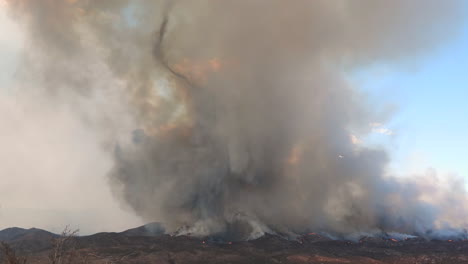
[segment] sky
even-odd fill
[[[364,139],[367,144],[381,145],[390,150],[392,158],[390,173],[401,175],[407,175],[433,168],[442,173],[462,175],[468,181],[468,165],[467,159],[468,142],[466,138],[468,130],[468,73],[468,19],[466,19],[459,35],[428,54],[416,63],[399,67],[384,65],[378,65],[350,73],[349,80],[357,87],[365,91],[374,105],[392,112],[391,116],[384,124],[374,124],[376,132]],[[14,137],[23,136],[36,143],[33,131],[46,125],[59,132],[53,137],[71,134],[89,139],[89,145],[72,145],[62,146],[53,142],[36,148],[51,148],[56,151],[71,152],[86,151],[101,154],[93,149],[94,139],[81,127],[70,120],[65,112],[62,116],[44,120],[37,120],[28,125],[21,124],[21,119],[26,113],[14,111],[15,103],[11,96],[14,92],[13,82],[15,70],[19,63],[23,38],[20,26],[16,25],[5,12],[0,1],[0,122],[12,122],[18,126],[10,127],[10,131],[2,131],[0,142],[3,146],[14,141]],[[103,192],[101,187],[106,185],[106,178],[94,178],[90,176],[87,197],[82,197],[83,190],[73,189],[74,182],[59,182],[70,188],[66,190],[60,190],[56,193],[66,192],[70,198],[63,201],[55,201],[55,210],[73,205],[78,199],[93,201],[97,208],[93,209],[78,206],[77,210],[89,210],[90,218],[81,221],[96,221],[91,216],[97,212],[103,212],[102,208],[107,208],[112,214],[105,215],[107,211],[96,217],[102,219],[102,224],[83,232],[124,229],[126,223],[139,224],[138,219],[131,216],[112,199],[110,190],[105,197],[99,196],[100,202],[96,203],[92,192]],[[22,225],[18,218],[8,218],[9,213],[30,210],[23,205],[32,203],[28,200],[8,205],[2,204],[2,195],[7,195],[5,191],[22,182],[21,178],[28,179],[28,169],[21,170],[22,164],[3,165],[0,169],[1,176],[10,183],[0,189],[0,215],[0,228],[9,226],[15,223]],[[94,157],[62,159],[60,163],[74,162],[78,160],[84,164],[91,164],[90,170],[97,171],[104,175],[111,163],[102,156]],[[16,155],[24,157],[27,161],[35,159],[35,155],[29,155],[22,148],[27,148],[28,140],[12,146],[13,150],[0,149],[0,158],[5,162],[10,157]],[[61,168],[40,164],[37,173],[45,175]],[[107,225],[109,219],[123,219],[119,221],[111,221],[114,225]],[[5,172],[13,174],[17,173],[21,177],[6,176]],[[56,122],[72,122],[61,126]],[[28,190],[26,190],[23,197],[27,197]],[[40,111],[53,111],[47,108]],[[39,181],[36,187],[41,189]],[[72,133],[65,126],[71,127]],[[35,208],[43,208],[40,204]]]
[[[375,65],[371,68],[361,69],[350,76],[352,82],[368,94],[373,104],[387,107],[394,113],[385,125],[392,135],[373,135],[368,141],[388,147],[392,154],[392,169],[394,173],[406,175],[419,172],[428,168],[435,169],[442,173],[457,174],[468,178],[468,164],[467,160],[468,141],[467,137],[468,125],[467,119],[468,115],[468,76],[466,71],[468,67],[468,19],[465,19],[460,33],[454,39],[450,40],[425,56],[422,60],[410,65],[402,65],[396,70],[394,66],[382,65]]]

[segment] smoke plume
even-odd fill
[[[146,221],[162,221],[170,231],[227,237],[231,239],[250,239],[267,232],[290,234],[319,230],[337,235],[379,231],[424,234],[446,230],[460,230],[466,226],[466,192],[456,180],[442,184],[433,173],[404,179],[392,177],[387,171],[389,156],[385,150],[356,144],[355,135],[363,137],[373,129],[368,124],[384,119],[361,92],[346,80],[351,71],[374,64],[395,65],[417,59],[456,33],[461,7],[461,1],[418,0],[294,1],[273,0],[125,1],[46,0],[10,1],[11,12],[28,28],[30,45],[26,51],[21,78],[23,83],[43,87],[41,93],[53,102],[65,103],[81,115],[90,130],[99,135],[103,146],[113,158],[113,168],[109,173],[109,180],[115,196]]]

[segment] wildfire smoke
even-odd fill
[[[42,82],[54,99],[80,105],[104,94],[114,104],[94,105],[95,111],[86,115],[108,146],[113,145],[114,168],[109,175],[114,194],[146,221],[163,221],[170,231],[188,232],[200,235],[220,235],[232,240],[253,238],[267,232],[290,234],[321,230],[336,234],[382,230],[409,233],[465,227],[466,195],[460,187],[453,192],[437,191],[438,199],[424,200],[427,191],[433,191],[434,186],[417,178],[399,179],[387,175],[388,154],[384,150],[371,148],[352,140],[371,132],[368,124],[382,119],[360,92],[346,81],[349,71],[376,63],[395,65],[402,61],[419,58],[429,49],[455,33],[461,3],[457,1],[421,0],[294,1],[268,0],[131,1],[117,0],[86,1],[32,0],[9,1],[11,9],[25,21],[34,45],[28,53],[33,63],[24,72],[38,71],[34,66],[41,65]],[[107,73],[105,81],[90,72],[97,65]]]

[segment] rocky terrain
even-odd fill
[[[357,242],[338,240],[332,240],[313,233],[307,234],[295,240],[289,240],[273,235],[266,235],[256,240],[240,242],[214,242],[209,239],[202,239],[189,236],[174,236],[161,234],[162,230],[153,225],[150,229],[143,227],[132,229],[119,233],[100,233],[88,236],[74,237],[72,242],[65,250],[63,263],[158,263],[165,264],[188,263],[288,263],[354,263],[371,264],[390,263],[394,264],[417,263],[468,263],[468,241],[436,240],[430,241],[418,238],[413,238],[400,241],[395,239],[379,238],[364,238]],[[51,263],[50,255],[55,251],[53,241],[61,236],[39,229],[10,228],[0,231],[0,240],[9,244],[16,252],[18,256],[25,256],[28,263]]]

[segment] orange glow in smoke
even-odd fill
[[[219,59],[218,58],[214,58],[209,61],[209,63],[211,68],[214,72],[218,72],[221,68],[221,63]]]
[[[300,161],[302,157],[303,149],[301,145],[300,144],[296,144],[291,150],[290,154],[289,154],[287,159],[287,163],[292,166],[297,165]]]
[[[170,122],[157,126],[148,126],[143,128],[145,135],[152,136],[156,136],[166,138],[178,138],[179,140],[188,139],[190,136],[192,132],[192,128],[190,125],[183,122]]]
[[[186,77],[192,81],[199,83],[205,83],[208,79],[209,74],[215,73],[220,71],[224,66],[224,65],[219,58],[213,58],[207,61],[195,61],[185,58],[180,62],[173,66],[174,71]]]

